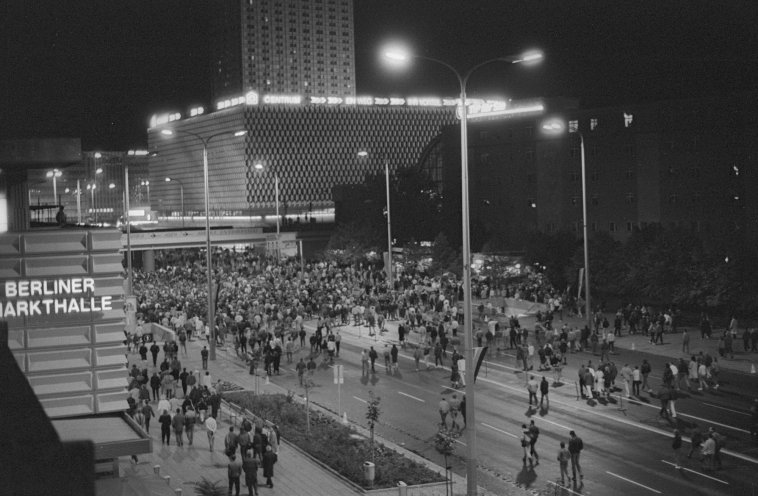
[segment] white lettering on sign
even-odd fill
[[[5,281],[2,286],[3,290],[2,299],[0,303],[0,318],[15,317],[28,317],[48,315],[91,312],[112,310],[112,296],[94,296],[95,282],[93,278],[69,278],[50,280],[17,280]]]

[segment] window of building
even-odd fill
[[[598,124],[598,119],[596,118],[591,118],[590,121],[590,130],[593,131],[597,128]]]
[[[626,128],[628,128],[632,125],[633,121],[633,114],[630,114],[624,113],[624,124]]]
[[[609,225],[609,232],[614,233],[616,232],[616,223],[614,222],[610,222]]]
[[[675,194],[671,194],[673,195],[669,195],[669,203],[672,204],[676,204],[678,201],[678,196]]]
[[[627,222],[626,224],[626,228],[627,232],[632,232],[633,230],[633,223],[631,222]]]
[[[536,200],[535,202],[534,198],[528,198],[527,201],[527,205],[531,208],[536,208]]]
[[[599,154],[599,152],[597,146],[592,145],[594,146],[590,147],[590,156],[593,157],[593,158],[598,156]]]
[[[533,161],[534,159],[534,151],[532,150],[526,150],[525,155],[527,161]]]
[[[480,163],[485,165],[490,163],[490,154],[486,152],[484,152],[480,154],[479,159]]]
[[[597,232],[598,230],[598,226],[596,222],[592,222],[591,225],[591,229],[593,232]]]
[[[533,137],[533,127],[529,126],[528,125],[525,129],[525,137],[529,138]]]
[[[581,176],[580,172],[576,171],[572,171],[571,173],[570,171],[570,181],[573,182],[578,182],[581,180]]]
[[[598,181],[600,178],[600,171],[597,169],[593,169],[590,175],[591,181]]]
[[[579,124],[578,120],[570,120],[568,123],[568,129],[569,133],[573,133],[578,132],[579,128]]]
[[[595,206],[599,205],[599,197],[595,195],[593,195],[591,199],[591,203],[594,207]]]
[[[635,177],[635,173],[633,169],[630,168],[626,170],[625,175],[626,179],[629,180],[633,180]]]
[[[625,198],[625,202],[628,204],[632,204],[636,203],[636,195],[633,193],[630,192],[626,194]]]
[[[487,130],[482,130],[480,131],[479,132],[479,139],[481,140],[485,140],[489,139],[490,135],[489,131]]]
[[[576,158],[580,155],[580,151],[578,147],[572,147],[570,150],[570,157],[572,158]]]
[[[623,150],[623,151],[626,156],[633,157],[634,155],[634,149],[632,145],[624,145]]]

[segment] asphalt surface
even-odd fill
[[[636,400],[628,400],[618,391],[607,401],[578,400],[575,383],[578,367],[589,360],[596,364],[600,358],[589,353],[571,354],[563,371],[564,382],[551,388],[549,408],[538,410],[528,408],[524,373],[518,368],[512,350],[489,354],[477,380],[476,420],[479,484],[497,494],[516,484],[539,494],[680,494],[707,495],[758,494],[758,445],[749,438],[749,404],[758,394],[758,378],[749,372],[749,362],[729,364],[722,362],[721,387],[716,391],[686,393],[677,403],[678,418],[674,422],[658,417],[659,401],[645,392]],[[437,406],[442,395],[463,394],[450,388],[449,368],[425,369],[415,372],[411,346],[400,352],[399,371],[391,373],[385,370],[382,355],[385,343],[396,342],[395,326],[389,324],[390,331],[381,337],[368,337],[366,327],[341,326],[342,351],[335,363],[344,365],[344,382],[339,388],[334,383],[333,367],[316,359],[320,365],[313,379],[316,386],[311,391],[311,401],[334,411],[346,414],[352,420],[365,425],[366,401],[370,390],[381,398],[381,415],[377,433],[442,465],[443,460],[432,444],[440,422]],[[684,454],[690,449],[688,433],[696,424],[702,429],[712,426],[727,437],[727,445],[722,453],[723,469],[716,471],[704,470],[698,460],[685,458],[681,470],[674,469],[671,442],[673,429],[678,428],[685,433]],[[652,364],[651,384],[656,391],[664,363],[680,354],[676,336],[669,336],[669,344],[650,353],[640,350],[647,346],[638,337],[617,339],[617,354],[611,356],[619,369],[625,363],[638,364],[646,357]],[[568,430],[575,430],[584,441],[585,449],[582,455],[584,481],[568,488],[556,486],[560,473],[556,459],[559,442],[568,440]],[[537,446],[541,462],[533,468],[523,466],[519,441],[521,425],[533,419],[542,431]],[[292,364],[282,361],[282,375],[271,377],[271,383],[302,395]],[[380,354],[375,374],[361,375],[360,350],[374,345]],[[456,440],[456,450],[450,463],[456,473],[465,474],[466,434]],[[691,350],[697,352],[699,339],[692,335]],[[640,342],[634,352],[628,344]],[[543,373],[552,383],[552,371]],[[522,325],[529,325],[528,319],[522,319]]]

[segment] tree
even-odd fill
[[[374,438],[374,428],[376,423],[378,423],[380,413],[379,403],[380,405],[380,398],[374,395],[374,391],[369,391],[369,400],[368,400],[366,417],[370,432],[370,446],[372,461],[373,464],[375,461]]]
[[[459,255],[451,247],[445,234],[441,232],[435,238],[432,249],[432,264],[430,271],[434,274],[440,274],[446,272],[452,272],[459,276],[462,274],[462,261]]]
[[[342,225],[338,225],[335,229],[323,253],[324,260],[342,265],[350,264],[366,258],[368,253],[380,251],[379,246],[379,239],[376,234],[369,226],[355,222]]]
[[[455,452],[455,441],[449,430],[443,430],[442,425],[440,429],[436,435],[434,444],[437,451],[444,456],[445,463],[446,493],[448,495],[448,482],[452,485],[451,476],[449,479],[449,473],[452,469],[448,464],[448,458]],[[452,488],[450,486],[451,492],[452,492]]]
[[[202,477],[200,481],[192,482],[196,496],[225,496],[227,493],[227,487],[222,485],[222,481],[211,481],[205,477]]]

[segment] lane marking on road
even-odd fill
[[[685,470],[693,473],[707,478],[721,483],[725,485],[730,485],[729,482],[710,476],[698,471],[694,470],[681,466],[680,467],[681,470]],[[664,460],[660,460],[664,463],[676,467],[674,463]]]
[[[545,481],[548,483],[560,488],[562,490],[564,490],[577,495],[582,495],[585,493],[580,493],[573,490],[567,487],[552,481]]]
[[[610,475],[638,486],[646,489],[657,494],[663,494],[659,491],[648,486],[646,486],[637,482],[619,475],[609,471],[605,472]]]
[[[420,402],[425,404],[425,400],[422,399],[412,395],[399,391],[398,390],[398,394],[402,395]]]
[[[516,439],[518,439],[518,436],[490,425],[486,423],[481,423],[481,425],[498,432]]]
[[[703,404],[716,408],[724,410],[743,415],[748,416],[752,415],[750,414],[745,412],[727,408],[707,402],[702,402]]]
[[[353,396],[353,398],[365,404],[369,403],[365,400],[355,396]]]
[[[742,433],[749,434],[750,431],[738,427],[725,424],[716,421],[698,417],[694,415],[683,413],[679,410],[677,413],[678,416],[687,417],[708,424],[719,426],[726,429],[737,431]],[[651,403],[647,403],[639,400],[634,400],[634,403],[658,410],[660,410],[660,407]]]
[[[566,426],[546,419],[542,417],[533,417],[534,419],[551,424],[564,429],[570,431],[573,429],[571,428]]]

